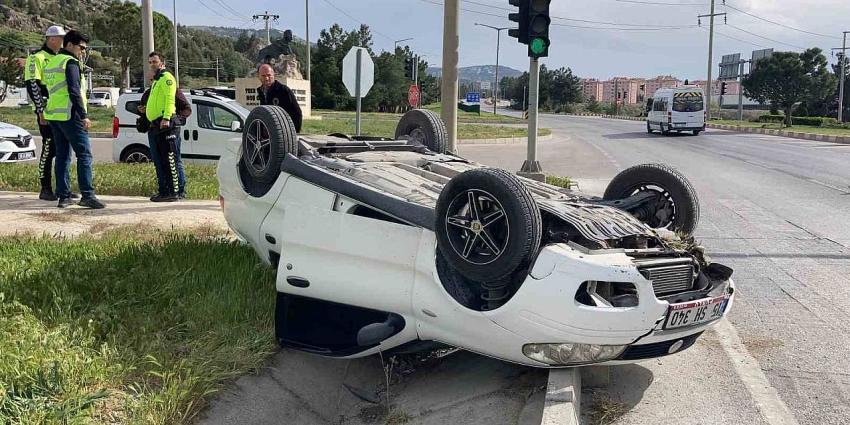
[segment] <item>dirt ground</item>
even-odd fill
[[[165,230],[177,228],[209,227],[226,230],[228,227],[217,201],[182,201],[174,203],[154,203],[143,197],[98,196],[108,206],[101,210],[91,210],[77,206],[61,209],[56,207],[56,202],[40,201],[37,193],[0,192],[0,214],[3,224],[0,228],[0,236],[28,233],[29,234],[73,237],[88,233],[96,234],[112,228],[121,226],[144,225]]]

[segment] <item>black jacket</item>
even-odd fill
[[[300,134],[302,126],[302,111],[292,90],[278,81],[275,81],[266,93],[261,86],[257,89],[258,97],[261,105],[274,105],[282,107],[290,116],[297,130]]]

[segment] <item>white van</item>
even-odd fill
[[[673,131],[680,133],[684,131],[692,131],[695,136],[705,130],[706,120],[706,114],[705,97],[702,90],[699,86],[684,86],[672,88],[663,88],[656,91],[653,97],[647,101],[647,133],[653,133],[656,129],[664,135],[668,135]]]
[[[117,104],[120,94],[120,89],[112,87],[99,87],[91,89],[91,94],[88,98],[88,107],[97,107],[114,108]]]
[[[235,138],[240,138],[242,128],[249,113],[243,106],[235,101],[213,93],[198,91],[183,91],[192,108],[192,113],[185,126],[181,127],[181,157],[188,162],[202,162],[217,161],[225,147]],[[142,93],[127,93],[120,96],[113,121],[113,161],[134,163],[151,161],[147,134],[136,131],[136,120],[139,116],[137,110],[141,99]]]

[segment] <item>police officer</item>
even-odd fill
[[[88,132],[91,127],[91,122],[87,117],[86,83],[82,73],[81,59],[86,51],[89,38],[80,32],[73,30],[67,32],[63,40],[63,48],[53,57],[47,61],[44,70],[44,80],[49,96],[43,117],[50,123],[56,147],[56,194],[59,199],[58,208],[65,208],[71,205],[71,195],[69,178],[70,150],[73,149],[77,159],[77,177],[82,196],[78,205],[94,209],[100,209],[106,206],[96,198],[92,180],[92,155]]]
[[[158,178],[164,179],[164,192],[150,199],[155,202],[173,202],[178,200],[183,192],[180,169],[178,140],[179,129],[172,118],[176,118],[176,101],[177,83],[175,77],[165,69],[161,54],[153,51],[149,56],[149,64],[156,72],[153,77],[150,91],[144,109],[145,116],[150,122],[149,137],[153,138],[157,154],[160,164],[158,164]]]
[[[258,75],[261,85],[257,90],[259,101],[261,105],[273,105],[282,107],[287,112],[296,128],[296,132],[301,132],[302,124],[302,112],[293,91],[288,87],[275,79],[275,73],[272,67],[267,64],[262,64],[259,69]]]
[[[48,27],[45,33],[46,41],[39,50],[28,56],[25,67],[25,84],[37,121],[42,141],[41,152],[38,169],[41,188],[39,199],[53,201],[58,200],[52,189],[52,170],[55,153],[55,148],[51,129],[43,115],[49,94],[43,80],[43,73],[46,62],[56,54],[63,47],[63,37],[67,34],[63,27],[56,25]]]

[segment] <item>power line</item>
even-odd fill
[[[208,10],[220,17],[231,21],[236,22],[240,21],[240,19],[235,19],[222,14],[213,8],[208,5],[202,0],[197,0],[198,4],[199,3]]]
[[[367,25],[350,14],[344,10],[338,7],[329,0],[322,0],[327,4],[350,19],[362,25]],[[370,27],[371,31],[378,35],[379,35],[391,41],[395,40],[394,38],[386,35],[373,29]]]
[[[724,5],[728,8],[757,19],[782,27],[796,31],[817,36],[828,38],[836,39],[840,39],[840,37],[833,36],[822,34],[800,29],[764,18],[737,8],[728,4],[727,2],[724,2]]]
[[[715,30],[715,34],[717,34],[729,39],[748,44],[757,47],[762,48],[766,47],[765,46],[758,44],[726,34],[722,32]],[[703,29],[707,31],[708,31],[708,29],[704,27],[700,27]]]
[[[806,48],[783,42],[766,37],[752,32],[730,24],[727,24],[727,26],[734,29],[765,40],[795,48],[801,50],[806,50]]]
[[[614,0],[622,3],[631,3],[647,5],[653,5],[674,6],[704,6],[708,3],[676,3],[651,1],[631,0]]]
[[[220,0],[213,0],[220,5],[226,10],[232,14],[240,19],[245,20],[252,20],[246,15],[244,15],[240,13],[225,3],[224,1]]]

